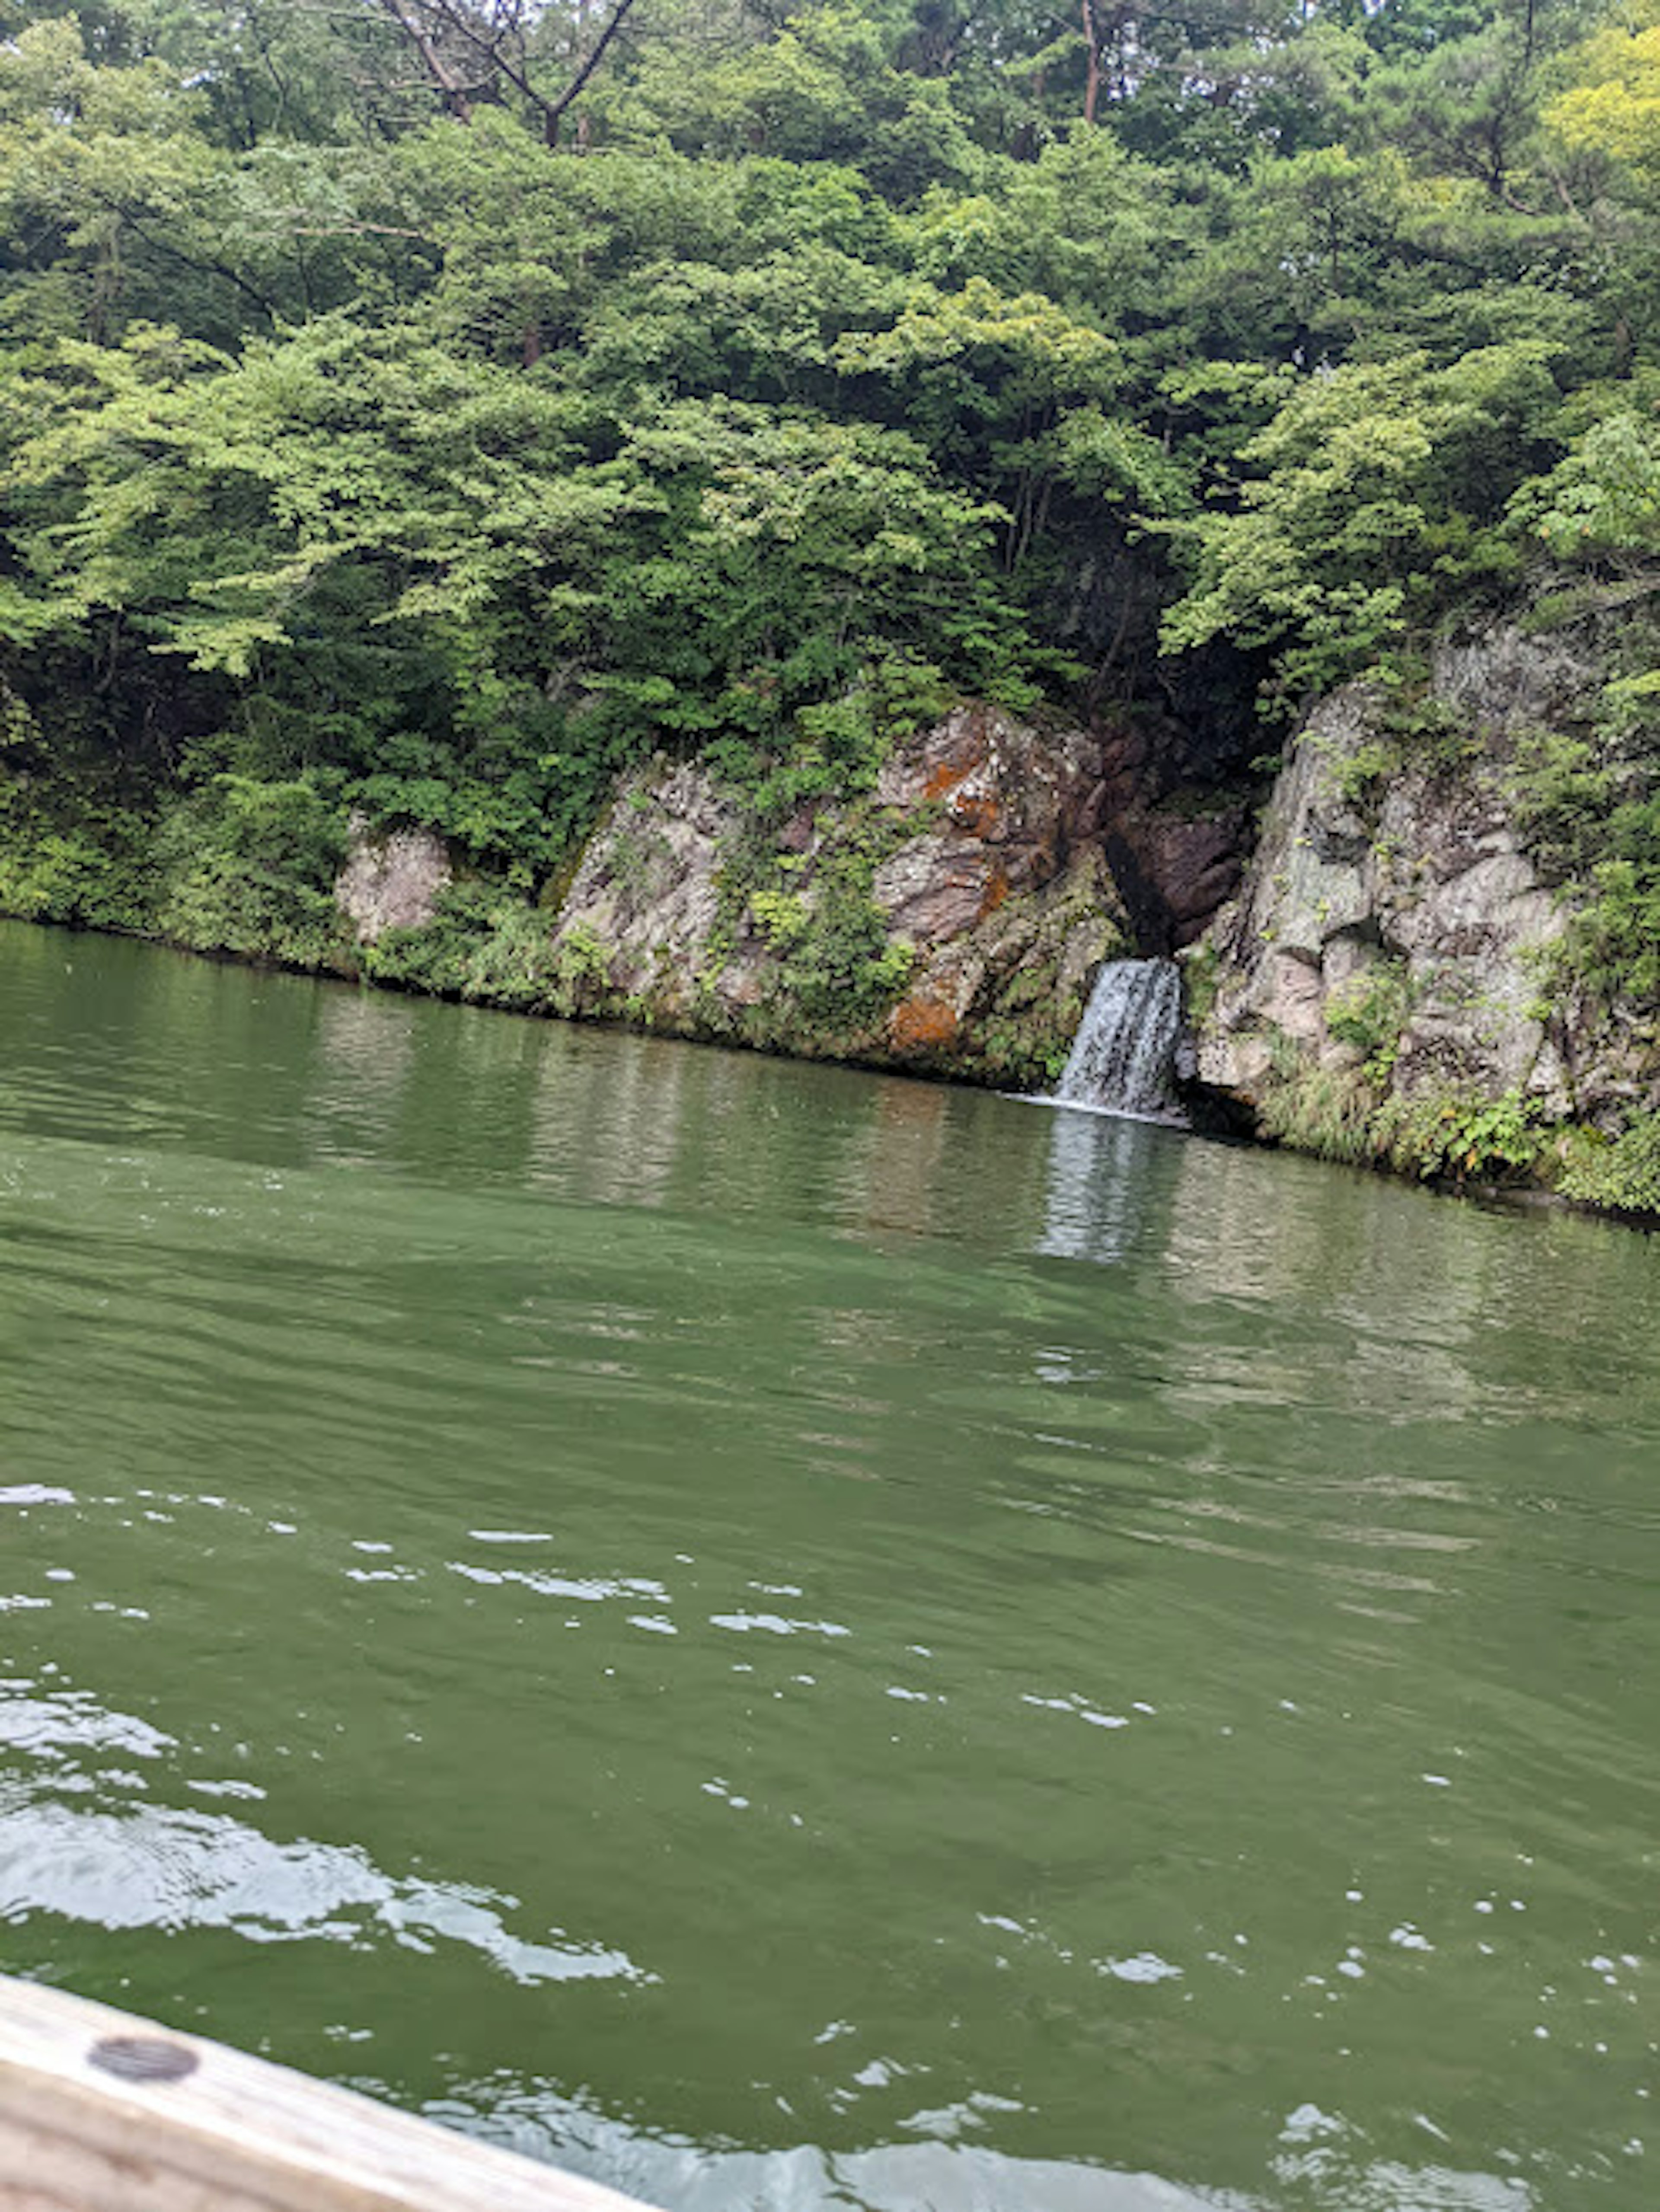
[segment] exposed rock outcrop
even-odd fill
[[[350,921],[359,945],[374,945],[389,930],[423,927],[433,921],[440,895],[452,879],[451,859],[443,841],[430,830],[410,827],[374,836],[360,816],[351,822],[351,847],[335,887],[336,902]]]
[[[1434,664],[1426,735],[1390,733],[1381,696],[1362,684],[1347,688],[1317,708],[1292,747],[1272,795],[1238,899],[1221,912],[1189,967],[1200,1019],[1199,1076],[1280,1134],[1288,1091],[1322,1077],[1321,1111],[1387,1131],[1389,1109],[1439,1100],[1478,1104],[1507,1097],[1539,1122],[1605,1117],[1645,1094],[1650,1048],[1609,1014],[1594,1022],[1554,975],[1552,958],[1570,917],[1520,826],[1518,753],[1540,729],[1569,727],[1596,695],[1596,678],[1571,651],[1500,628],[1474,644],[1443,650]]]
[[[1127,917],[1102,848],[1106,797],[1100,741],[1080,731],[1040,732],[990,708],[967,707],[896,746],[870,791],[832,805],[810,803],[770,823],[700,766],[658,761],[629,778],[589,846],[561,902],[552,944],[562,1005],[570,1012],[627,1016],[672,1031],[1000,1081],[1041,1081],[1062,1060],[1096,966],[1128,945]]]
[[[1105,847],[1144,943],[1152,951],[1177,950],[1195,941],[1239,884],[1250,830],[1250,813],[1233,792],[1225,767],[1207,762],[1199,775],[1184,774],[1187,752],[1181,732],[1145,717],[1109,733],[1104,743]]]

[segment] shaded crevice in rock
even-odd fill
[[[1110,858],[1133,916],[1139,940],[1149,952],[1167,953],[1195,941],[1238,885],[1250,837],[1250,809],[1243,786],[1180,725],[1142,714],[1109,729],[1103,739],[1104,783],[1100,803]]]

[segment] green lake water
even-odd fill
[[[687,2212],[1568,2212],[1660,2202],[1660,1245],[1593,1221],[1490,1212],[1332,1169],[996,1097],[472,1012],[7,925],[0,951],[0,1965],[331,2076]]]

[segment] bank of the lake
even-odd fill
[[[1570,639],[1499,623],[1436,653],[1412,727],[1382,678],[1343,688],[1309,713],[1271,779],[1242,780],[1237,740],[1126,715],[1099,723],[1017,715],[981,700],[887,732],[861,774],[819,788],[803,755],[745,781],[679,753],[658,752],[614,778],[605,799],[541,873],[489,869],[429,821],[366,813],[337,784],[137,776],[124,801],[46,757],[11,775],[0,743],[0,914],[108,930],[207,953],[479,1005],[1018,1091],[1045,1091],[1061,1073],[1104,963],[1175,953],[1183,964],[1191,1115],[1203,1126],[1453,1188],[1543,1191],[1633,1220],[1660,1217],[1660,1020],[1645,967],[1652,933],[1641,885],[1588,826],[1589,713],[1608,661],[1584,626]]]
[[[1642,2199],[1659,2026],[1652,1991],[1660,1345],[1652,1245],[1586,1218],[1495,1215],[1351,1171],[970,1091],[498,1015],[192,960],[105,937],[0,927],[0,1483],[7,1646],[0,1889],[9,1967],[324,2074],[688,2212],[846,2205],[1012,2212],[1590,2212]]]

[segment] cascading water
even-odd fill
[[[1146,959],[1106,963],[1101,967],[1055,1098],[1057,1103],[1081,1105],[1144,1118],[1184,1122],[1177,1082],[1177,1060],[1183,1036],[1180,973],[1172,960]]]

